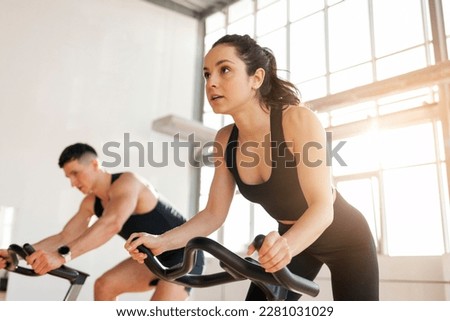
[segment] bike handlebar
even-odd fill
[[[158,277],[165,280],[191,287],[208,287],[247,279],[257,283],[271,284],[281,286],[291,291],[302,294],[307,294],[314,297],[318,295],[319,291],[319,286],[314,282],[294,274],[286,267],[274,273],[268,273],[260,266],[258,262],[250,258],[243,258],[227,249],[220,244],[208,238],[202,237],[195,237],[188,242],[184,250],[184,259],[182,263],[172,267],[167,267],[161,264],[149,249],[142,245],[137,247],[140,252],[144,253],[148,256],[144,261],[148,268]],[[195,263],[196,252],[200,250],[206,251],[218,259],[225,272],[221,272],[207,275],[195,275],[189,274]],[[255,239],[253,243],[256,249],[260,248],[264,240],[264,235],[258,235]]]
[[[16,244],[11,244],[8,249],[9,256],[7,265],[6,270],[28,276],[41,276],[38,274],[32,269],[26,268],[19,265],[19,261],[18,256],[24,259],[29,255],[36,251],[30,244],[27,243],[22,247]],[[85,280],[89,275],[85,273],[68,267],[63,264],[61,267],[48,272],[48,274],[68,280],[72,284],[83,284]]]

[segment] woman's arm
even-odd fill
[[[155,236],[145,233],[133,233],[129,238],[125,244],[125,248],[129,251],[133,258],[142,263],[145,255],[136,250],[137,246],[142,244],[152,250],[154,255],[158,255],[166,251],[184,247],[188,241],[194,237],[201,236],[207,236],[222,226],[228,214],[229,209],[235,190],[235,182],[233,177],[227,167],[224,156],[226,147],[231,130],[231,125],[219,130],[216,136],[214,158],[215,170],[213,179],[210,187],[210,191],[206,207],[185,223],[159,236]]]

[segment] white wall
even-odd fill
[[[191,118],[193,111],[195,76],[198,71],[195,62],[198,43],[198,21],[140,0],[1,0],[0,8],[0,205],[13,206],[17,212],[12,241],[20,244],[37,241],[50,234],[58,232],[77,208],[82,196],[77,190],[72,189],[57,164],[62,148],[79,141],[93,145],[102,157],[102,147],[106,142],[115,141],[124,146],[124,133],[129,133],[132,141],[152,142],[158,150],[163,142],[173,139],[150,130],[152,120],[170,113]],[[130,169],[144,175],[185,214],[189,206],[189,169],[173,166],[160,168],[138,167],[136,150],[132,153],[135,158]],[[96,277],[126,255],[122,240],[116,237],[105,246],[73,261],[70,265],[92,274],[79,299],[92,299],[92,283]],[[57,284],[54,278],[33,281],[11,274],[7,297],[10,300],[41,300],[62,298],[49,284]],[[42,285],[31,285],[35,282],[45,284],[46,292],[42,294]],[[113,172],[124,169],[120,166],[109,170]],[[27,290],[34,286],[38,292]]]

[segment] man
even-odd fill
[[[37,251],[25,258],[37,274],[44,274],[57,268],[75,258],[104,244],[116,234],[126,239],[134,232],[145,232],[158,235],[182,224],[186,221],[170,204],[162,199],[147,181],[130,172],[111,174],[101,168],[96,151],[90,146],[81,142],[66,147],[59,159],[59,165],[73,186],[86,195],[82,201],[78,211],[68,222],[60,233],[48,237],[33,245]],[[94,300],[115,300],[120,294],[147,291],[156,286],[151,300],[186,300],[191,289],[159,279],[145,266],[135,262],[132,258],[128,258],[106,272],[94,284]],[[183,249],[178,249],[159,256],[161,263],[167,266],[173,266],[183,261]],[[196,266],[191,273],[200,274],[203,269],[204,260],[203,253],[198,253]],[[0,268],[4,268],[6,264],[7,250],[0,250]],[[94,215],[99,218],[90,227],[89,223]]]

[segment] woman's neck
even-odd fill
[[[262,108],[259,105],[252,108],[248,108],[235,115],[232,115],[235,123],[239,130],[239,136],[241,140],[259,139],[267,135],[270,131],[270,112]]]

